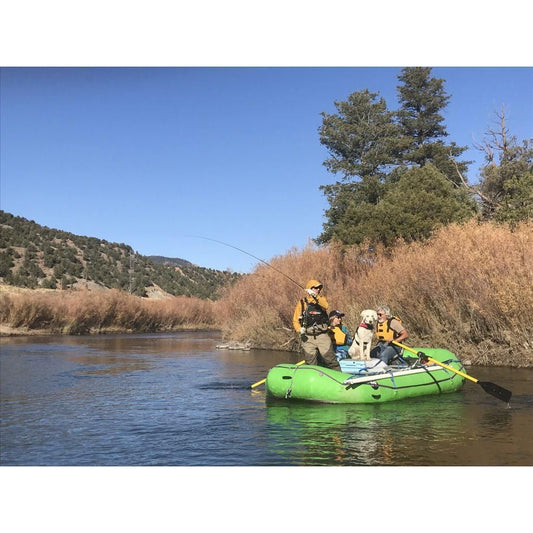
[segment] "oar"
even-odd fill
[[[266,378],[263,379],[251,385],[251,387],[252,389],[266,382]],[[297,363],[296,366],[299,366],[305,363],[305,360],[304,360]]]
[[[414,354],[415,354],[423,360],[432,362],[457,374],[460,375],[469,380],[480,385],[486,392],[503,401],[509,404],[512,394],[512,392],[502,387],[490,382],[479,381],[479,380],[462,372],[431,357],[420,351],[417,351],[407,346],[395,341],[391,341],[396,345]]]

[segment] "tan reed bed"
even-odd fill
[[[141,332],[152,332],[191,328],[214,328],[213,302],[196,298],[178,297],[161,300],[144,299],[116,290],[107,291],[32,291],[0,294],[0,323],[13,330],[30,332],[35,331],[62,334],[76,334],[99,333],[110,331]]]
[[[508,227],[494,224],[479,224],[473,221],[461,226],[453,225],[440,230],[430,241],[423,243],[399,244],[392,252],[381,249],[369,251],[367,247],[352,247],[343,252],[340,247],[316,248],[309,246],[301,251],[293,250],[283,256],[272,259],[269,263],[302,285],[312,278],[322,280],[331,309],[336,308],[346,313],[345,322],[352,331],[357,327],[361,310],[387,304],[404,322],[410,333],[409,345],[446,347],[471,364],[490,365],[533,366],[533,225],[524,223],[511,231]],[[221,329],[225,338],[237,341],[248,341],[257,346],[294,350],[298,348],[298,339],[292,329],[291,323],[294,306],[303,293],[298,286],[271,268],[260,263],[252,274],[229,289],[217,306]]]

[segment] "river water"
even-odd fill
[[[173,334],[3,338],[1,349],[1,465],[36,466],[294,466],[372,466],[376,465],[455,466],[533,465],[533,369],[487,368],[473,367],[466,369],[473,377],[500,385],[514,392],[510,406],[489,395],[478,385],[467,381],[462,392],[377,405],[332,405],[289,402],[265,398],[264,385],[253,391],[249,386],[265,376],[270,367],[281,362],[298,362],[300,356],[283,352],[218,350],[219,333],[202,331]]]

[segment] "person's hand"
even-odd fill
[[[316,297],[317,294],[313,289],[309,288],[305,290],[307,291],[306,292],[310,295],[314,297]]]
[[[417,355],[422,362],[423,363],[425,364],[429,362],[429,360],[428,356],[424,353],[419,351],[418,353],[417,351]]]
[[[306,330],[306,328],[305,327],[301,327],[300,330],[300,334],[303,335],[305,334]]]

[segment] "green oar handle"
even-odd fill
[[[419,352],[407,346],[395,341],[391,341],[396,345],[412,353],[417,355],[422,358],[430,361],[455,373],[465,378],[470,380],[475,383],[478,383],[479,380],[468,375],[446,364],[434,359],[431,357],[420,351]]]

